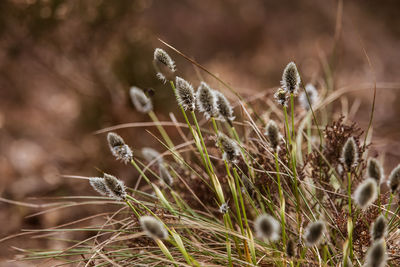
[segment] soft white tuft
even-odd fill
[[[151,111],[152,111],[153,107],[151,99],[148,97],[146,95],[140,88],[134,86],[130,88],[130,94],[131,100],[137,111],[141,112],[142,113],[147,113]]]
[[[141,216],[139,220],[143,231],[150,237],[156,239],[166,239],[168,236],[168,232],[163,223],[154,217],[152,216]]]
[[[354,193],[353,198],[355,202],[361,209],[365,209],[371,205],[377,198],[378,194],[377,193],[377,184],[375,180],[371,178],[368,178],[362,182],[356,189]]]
[[[260,238],[265,239],[272,242],[275,241],[279,240],[280,236],[281,227],[279,222],[269,214],[265,214],[258,216],[255,222],[255,227],[256,235]]]

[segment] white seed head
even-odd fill
[[[227,213],[229,211],[229,207],[227,203],[223,203],[219,208],[219,212],[223,214]]]
[[[143,158],[148,162],[156,161],[157,165],[161,165],[163,162],[163,158],[159,152],[154,149],[147,147],[143,148],[141,149],[143,150],[141,150]]]
[[[214,96],[216,99],[216,105],[219,115],[218,119],[224,120],[228,122],[229,123],[235,119],[235,117],[233,113],[233,109],[231,105],[227,99],[223,94],[218,91],[215,91],[214,89]]]
[[[362,182],[355,190],[353,198],[355,202],[361,209],[365,209],[371,205],[377,198],[378,194],[377,193],[377,184],[375,180],[371,178],[368,178]]]
[[[324,232],[325,234],[326,228],[325,223],[320,220],[315,222],[308,224],[305,230],[303,238],[304,238],[306,246],[310,247],[312,246],[316,246],[320,244],[323,238]]]
[[[396,167],[394,168],[389,176],[388,185],[391,190],[392,193],[396,193],[396,192],[400,191],[400,164]]]
[[[175,63],[167,53],[163,49],[157,48],[156,48],[154,52],[154,61],[155,61],[159,62],[167,67],[171,72],[175,72],[176,70]]]
[[[219,133],[217,140],[217,144],[219,143],[221,146],[222,151],[223,149],[223,159],[233,164],[238,163],[238,160],[240,156],[241,155],[240,150],[236,142],[225,135],[226,134]]]
[[[371,227],[370,231],[371,239],[372,241],[376,241],[386,237],[387,233],[387,221],[385,217],[386,216],[380,215],[374,222]]]
[[[386,265],[387,258],[386,251],[386,246],[384,240],[379,240],[381,241],[374,242],[367,252],[364,267],[382,267]]]
[[[276,125],[275,121],[271,120],[270,120],[266,126],[265,131],[265,133],[264,133],[267,137],[272,149],[276,152],[278,149],[281,136],[277,125]]]
[[[384,178],[384,173],[383,168],[379,161],[377,159],[373,158],[369,158],[368,160],[367,167],[367,177],[373,178],[377,183],[379,185],[381,184]]]
[[[150,237],[156,239],[166,239],[168,236],[168,232],[163,223],[154,217],[152,216],[143,216],[139,219],[142,230]]]
[[[318,92],[315,87],[311,84],[307,84],[305,87],[305,91],[301,92],[299,96],[299,100],[300,104],[304,109],[308,111],[310,108],[310,103],[312,108],[318,100]],[[308,99],[307,97],[308,94]],[[307,91],[307,95],[306,93]]]
[[[116,177],[109,174],[104,173],[104,183],[109,192],[109,196],[117,200],[123,200],[126,198],[126,194],[125,187],[123,181],[120,180],[116,178]]]
[[[282,77],[281,85],[283,89],[289,93],[291,93],[296,94],[301,82],[299,73],[298,72],[297,68],[294,62],[290,62],[286,67],[284,70]]]
[[[342,154],[340,159],[344,166],[347,171],[350,171],[353,167],[357,166],[358,156],[358,148],[354,138],[350,137],[351,138],[348,138],[344,145],[342,149]]]
[[[134,86],[130,88],[130,94],[131,100],[136,110],[142,113],[146,113],[150,112],[153,108],[153,105],[151,99],[148,97],[146,95],[140,88]]]
[[[212,90],[205,82],[201,82],[201,83],[196,93],[196,99],[200,112],[203,112],[206,118],[208,119],[211,117],[215,117],[218,115],[218,111],[216,105],[216,99]]]
[[[275,241],[279,240],[280,236],[281,227],[279,222],[269,214],[264,214],[259,216],[258,216],[256,220],[255,221],[255,227],[256,235],[260,238],[265,239],[272,242]]]
[[[167,168],[162,165],[159,165],[159,175],[162,182],[169,186],[172,186],[173,182],[173,179]]]
[[[274,98],[275,100],[279,105],[287,107],[288,105],[288,103],[289,97],[287,93],[284,89],[280,88],[278,88],[278,89],[274,95]]]
[[[103,178],[99,177],[93,177],[89,179],[89,182],[93,189],[99,193],[99,194],[104,196],[109,195],[109,191],[106,186]]]
[[[180,105],[186,110],[192,111],[195,110],[195,97],[194,90],[191,84],[185,80],[177,76],[176,79],[176,97],[179,105]]]
[[[126,164],[127,163],[131,161],[133,157],[133,155],[132,151],[128,145],[126,145],[122,137],[115,133],[111,132],[109,132],[107,136],[107,139],[109,147],[112,153],[116,158],[118,160],[120,160]]]

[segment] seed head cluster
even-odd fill
[[[153,105],[151,99],[148,97],[146,95],[140,88],[134,86],[130,88],[130,94],[131,100],[136,110],[142,113],[147,113],[153,110]]]
[[[142,151],[142,155],[145,160],[150,163],[151,162],[156,161],[156,163],[158,166],[163,164],[163,158],[159,152],[152,148],[146,147],[144,148],[142,148],[141,153]]]
[[[235,119],[235,117],[233,113],[233,109],[231,105],[225,96],[221,93],[217,91],[214,91],[214,96],[216,100],[216,105],[219,116],[218,118],[222,120],[224,120],[229,123]]]
[[[370,232],[371,238],[372,241],[376,241],[386,237],[387,233],[387,221],[385,217],[386,216],[380,215],[375,221],[372,225],[371,228]]]
[[[284,70],[282,77],[281,85],[284,90],[288,93],[291,93],[296,94],[300,85],[301,79],[300,81],[300,76],[298,72],[297,68],[294,62],[290,62],[286,67]]]
[[[176,95],[179,106],[180,104],[185,110],[194,111],[195,109],[195,97],[194,90],[191,84],[185,80],[179,77],[176,77]]]
[[[369,158],[368,160],[367,167],[367,177],[373,178],[377,183],[379,185],[380,185],[384,178],[384,173],[383,168],[379,161],[377,159],[373,158]]]
[[[166,167],[162,165],[159,165],[159,174],[160,178],[164,184],[169,185],[167,186],[172,186],[173,182],[173,179],[170,173]]]
[[[301,92],[299,96],[299,102],[302,107],[307,111],[310,109],[310,103],[312,108],[318,100],[318,93],[317,89],[310,83],[305,86],[305,91]]]
[[[204,113],[204,114],[207,119],[218,116],[218,112],[217,107],[215,95],[210,87],[205,82],[201,82],[200,86],[198,88],[196,95],[197,104],[199,108],[200,112]]]
[[[384,240],[379,240],[381,241],[374,242],[367,252],[366,259],[364,266],[365,267],[382,267],[386,265],[387,258],[386,253],[386,245]]]
[[[156,77],[160,80],[165,83],[167,79],[165,71],[166,71],[169,72],[174,73],[176,70],[175,63],[168,54],[168,53],[163,50],[164,49],[156,48],[154,52],[154,58],[153,60],[154,66],[157,72]],[[166,69],[163,71],[160,69]]]
[[[303,237],[307,246],[309,247],[314,246],[316,246],[320,244],[323,238],[324,233],[326,229],[325,224],[322,220],[311,223],[306,227],[305,232]]]
[[[399,191],[400,191],[400,164],[396,167],[394,168],[389,176],[388,184],[390,189],[393,194]]]
[[[346,170],[346,171],[350,171],[353,167],[357,165],[358,157],[358,148],[354,138],[350,137],[351,138],[348,138],[343,147],[342,152],[341,159],[340,159],[344,166]]]
[[[236,142],[225,135],[221,133],[218,136],[217,144],[220,144],[223,151],[223,159],[229,162],[234,164],[238,163],[238,160],[240,156],[240,150]]]
[[[265,214],[258,216],[255,222],[255,230],[258,237],[272,242],[275,241],[279,240],[280,236],[281,227],[279,222],[269,214]]]
[[[125,200],[126,196],[126,193],[124,183],[120,180],[116,178],[116,177],[109,174],[104,173],[104,183],[109,192],[109,196],[117,200]]]
[[[354,193],[354,197],[353,197],[355,202],[361,209],[365,209],[368,207],[376,200],[377,196],[377,184],[375,180],[371,178],[368,178],[362,182],[356,189]]]
[[[288,105],[288,100],[289,98],[287,93],[284,89],[280,88],[278,88],[278,89],[274,95],[274,98],[277,103],[282,106],[287,107]]]
[[[89,179],[89,182],[93,189],[99,193],[101,195],[105,196],[109,195],[109,191],[104,182],[104,178],[100,177],[93,177]]]
[[[265,134],[267,137],[271,147],[275,153],[278,149],[279,148],[279,144],[281,136],[277,125],[276,125],[275,121],[271,120],[270,120],[267,125],[266,127]]]
[[[168,237],[168,232],[163,223],[154,217],[152,216],[141,216],[139,220],[143,231],[150,237],[156,239],[167,239]]]
[[[126,164],[127,163],[131,161],[133,157],[133,155],[132,151],[128,145],[126,145],[122,137],[115,133],[111,132],[107,134],[107,139],[109,147],[112,153],[116,158],[118,160],[120,160]]]

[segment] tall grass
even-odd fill
[[[103,225],[87,223],[85,227],[71,227],[78,222],[47,229],[26,231],[36,237],[60,239],[58,233],[85,231],[95,233],[85,240],[63,240],[67,245],[67,249],[23,250],[21,260],[36,260],[45,261],[56,259],[67,264],[86,266],[314,266],[357,266],[386,263],[398,267],[400,249],[394,245],[391,250],[386,250],[386,245],[395,243],[400,222],[397,205],[393,205],[399,186],[399,169],[392,171],[389,194],[383,180],[383,170],[379,161],[370,159],[367,169],[368,144],[355,124],[345,125],[343,118],[334,120],[332,113],[326,111],[330,97],[324,83],[305,91],[297,66],[292,61],[283,71],[281,86],[275,94],[276,103],[271,102],[272,93],[256,102],[247,101],[220,78],[218,79],[239,97],[236,103],[243,109],[241,117],[221,91],[217,91],[201,80],[196,93],[190,82],[175,76],[175,63],[163,49],[156,49],[153,61],[158,77],[164,81],[166,90],[177,97],[176,111],[181,114],[184,122],[179,124],[160,122],[153,109],[151,98],[138,88],[131,89],[132,100],[138,110],[149,114],[154,124],[142,124],[156,126],[161,136],[151,133],[164,148],[162,153],[146,150],[141,153],[131,150],[137,144],[127,144],[118,134],[110,133],[108,140],[112,155],[134,168],[145,181],[134,188],[126,187],[138,181],[106,174],[102,177],[81,178],[81,183],[88,179],[93,188],[103,196],[76,197],[76,202],[58,205],[58,209],[90,204],[115,204],[122,207],[113,213],[99,214],[105,220]],[[167,126],[179,127],[184,141],[169,136],[165,130]],[[302,95],[300,105],[296,105],[298,90]],[[370,229],[381,229],[379,233],[371,232],[375,237],[370,239]],[[328,115],[329,121],[324,125],[318,123]]]

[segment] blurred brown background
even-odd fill
[[[323,81],[322,61],[334,67],[335,88],[346,86],[354,90],[375,80],[363,50],[367,52],[372,64],[378,85],[378,94],[374,125],[374,152],[385,156],[385,166],[392,169],[400,155],[399,133],[400,111],[399,73],[400,69],[400,2],[396,0],[343,1],[343,13],[338,15],[338,1],[328,0],[239,1],[187,0],[183,1],[119,0],[114,1],[98,0],[1,0],[0,5],[0,196],[4,199],[40,203],[30,197],[88,195],[93,194],[87,183],[59,177],[59,173],[92,176],[99,174],[96,168],[110,172],[124,179],[128,185],[134,184],[136,174],[132,168],[115,162],[108,150],[104,135],[93,135],[94,131],[120,123],[146,121],[147,117],[134,111],[127,96],[128,88],[133,85],[155,89],[154,103],[161,120],[168,119],[168,112],[176,112],[170,88],[156,80],[151,62],[154,48],[159,47],[165,48],[177,62],[178,74],[190,80],[195,86],[199,82],[194,69],[188,62],[161,44],[156,38],[161,38],[195,59],[247,96],[278,85],[284,66],[293,59],[298,64],[305,81]],[[38,210],[0,202],[1,237],[16,233],[22,228],[44,228],[74,220],[98,211],[86,206],[76,209],[67,209],[32,218],[23,218]],[[352,93],[349,99],[349,109],[355,109],[351,118],[366,128],[372,97],[372,89]],[[37,247],[56,246],[55,241],[22,240],[17,238],[0,244],[0,258],[11,258],[15,251],[9,246]],[[157,147],[156,141],[141,128],[118,131],[136,150],[145,145]],[[216,82],[202,73],[210,83],[218,87]],[[342,17],[341,23],[337,23],[337,17]]]

